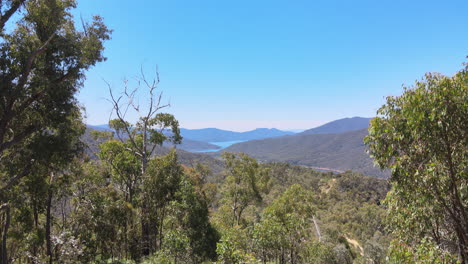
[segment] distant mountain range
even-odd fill
[[[367,135],[367,129],[370,118],[347,118],[334,121],[314,129],[308,130],[298,134],[284,137],[249,141],[235,144],[215,154],[218,155],[223,152],[243,152],[264,162],[273,161],[287,162],[293,164],[322,168],[338,171],[353,170],[370,176],[383,177],[387,177],[389,173],[383,172],[378,168],[373,166],[373,162],[366,152],[366,147],[363,142],[363,138]],[[320,133],[327,130],[330,133]],[[354,128],[362,128],[357,130]]]
[[[185,138],[184,138],[181,145],[177,145],[177,147],[186,151],[194,151],[209,150],[213,150],[220,149],[220,147],[216,145],[205,142],[193,140]],[[107,125],[87,125],[88,130],[108,131],[112,131],[112,129]],[[172,143],[165,143],[164,146],[167,147],[172,147]]]
[[[287,135],[292,135],[296,133],[287,131],[282,131],[274,128],[270,129],[266,128],[258,128],[254,130],[245,132],[238,132],[223,130],[215,128],[195,129],[189,129],[181,128],[181,135],[186,139],[188,139],[205,142],[220,142],[233,141],[246,140],[244,141],[259,139],[279,137]]]
[[[243,132],[237,132],[218,129],[214,128],[198,129],[190,129],[180,128],[183,139],[182,144],[178,145],[178,148],[188,151],[193,151],[214,150],[219,149],[222,147],[208,143],[211,142],[245,141],[259,139],[269,138],[295,134],[294,132],[282,131],[277,129],[259,128],[251,131]],[[101,125],[87,125],[88,129],[103,131],[111,131],[108,125],[105,124]],[[165,144],[165,146],[170,146],[170,144]]]
[[[110,131],[112,130],[109,126],[108,124],[94,125],[88,125],[90,124],[86,125],[87,127],[87,128],[100,131]]]
[[[246,141],[231,146],[211,154],[215,157],[226,151],[231,152],[243,152],[264,162],[275,161],[285,162],[333,171],[353,170],[370,176],[383,177],[389,177],[387,170],[383,172],[378,168],[374,167],[373,162],[366,152],[366,147],[363,142],[363,138],[367,135],[367,130],[371,118],[354,117],[336,120],[315,128],[309,129],[297,134],[293,132],[262,128],[244,132],[234,132],[214,128],[198,129],[181,129],[181,133],[184,139],[182,144],[177,146],[181,153],[181,159],[184,159],[186,164],[195,159],[202,159],[216,165],[218,170],[220,165],[206,154],[190,153],[185,151],[194,151],[220,149],[220,147],[208,142]],[[107,124],[97,126],[87,126],[91,129],[109,130]],[[165,144],[167,148],[171,144]]]
[[[199,162],[208,165],[214,174],[220,173],[223,170],[224,166],[222,161],[206,154],[200,153],[194,153],[188,152],[180,148],[181,145],[177,145],[177,152],[179,160],[182,164],[189,167],[193,167]],[[94,140],[90,133],[94,129],[89,126],[86,130],[84,135],[82,135],[82,142],[86,144],[85,150],[91,159],[97,159],[97,154],[99,150],[99,145],[103,140]],[[169,144],[165,144],[165,146],[156,148],[156,155],[162,155],[167,154],[171,146]],[[215,146],[204,142],[200,142],[198,143],[206,144],[215,148],[219,148],[219,146]]]

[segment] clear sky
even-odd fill
[[[182,127],[191,128],[213,127],[242,131],[263,127],[275,127],[281,129],[303,129],[340,118],[356,116],[371,117],[383,103],[385,96],[401,94],[403,84],[411,84],[428,72],[439,72],[450,75],[461,69],[468,53],[468,0],[429,1],[395,0],[370,1],[254,0],[137,0],[133,1],[113,0],[78,0],[77,18],[81,15],[85,20],[96,14],[104,17],[106,24],[113,30],[112,39],[106,43],[107,61],[98,65],[87,73],[87,80],[77,99],[86,107],[87,124],[107,124],[111,107],[105,99],[109,97],[105,79],[117,92],[121,89],[125,78],[131,79],[139,74],[141,65],[150,78],[158,64],[161,80],[160,87],[171,106],[167,111],[175,115]]]

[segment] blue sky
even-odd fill
[[[86,122],[90,124],[107,123],[111,106],[105,99],[109,97],[105,79],[117,91],[122,89],[124,79],[132,79],[138,75],[142,65],[147,76],[152,77],[157,64],[161,78],[160,88],[172,106],[166,111],[175,115],[182,127],[191,128],[214,127],[242,131],[262,127],[274,127],[282,129],[303,129],[340,118],[356,116],[372,117],[388,95],[400,95],[403,84],[411,84],[428,72],[439,72],[450,75],[461,69],[468,53],[468,1],[382,1],[238,0],[184,0],[138,0],[131,2],[118,0],[79,0],[75,15],[88,19],[95,14],[101,15],[109,27],[114,30],[111,41],[107,42],[105,54],[109,59],[87,72],[87,80],[77,99],[86,107]]]

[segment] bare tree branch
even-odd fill
[[[30,73],[31,72],[34,61],[37,57],[38,56],[45,51],[48,45],[54,37],[57,34],[53,33],[42,46],[34,51],[30,56],[27,61],[25,69],[19,80],[17,85],[15,86],[18,88],[23,88],[26,83]]]
[[[26,0],[13,0],[11,5],[9,9],[5,11],[5,13],[4,14],[0,14],[0,31],[3,31],[4,27],[6,23],[17,10],[23,5]]]
[[[20,180],[20,179],[29,174],[32,167],[33,162],[30,162],[23,170],[23,171],[10,179],[0,190],[0,195],[7,191]]]
[[[11,140],[0,144],[0,154],[7,149],[19,143],[28,136],[37,131],[38,131],[38,127],[32,125],[28,127],[25,130],[18,134],[14,136]]]
[[[8,203],[3,203],[5,204],[0,205],[0,211],[6,209],[10,206]]]
[[[122,123],[127,134],[127,135],[135,149],[141,152],[142,152],[142,150],[136,143],[134,139],[134,137],[130,130],[129,126],[126,124],[128,124],[125,120],[120,110],[120,106],[119,103],[122,97],[120,97],[117,99],[114,97],[110,84],[107,83],[109,90],[109,91],[113,105],[113,107],[118,118]]]

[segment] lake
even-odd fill
[[[218,149],[209,149],[203,150],[191,151],[189,152],[199,153],[210,152],[214,152],[219,151],[232,145],[238,143],[244,142],[247,140],[235,140],[237,141],[232,141],[214,142],[208,142],[208,143],[222,147]]]

